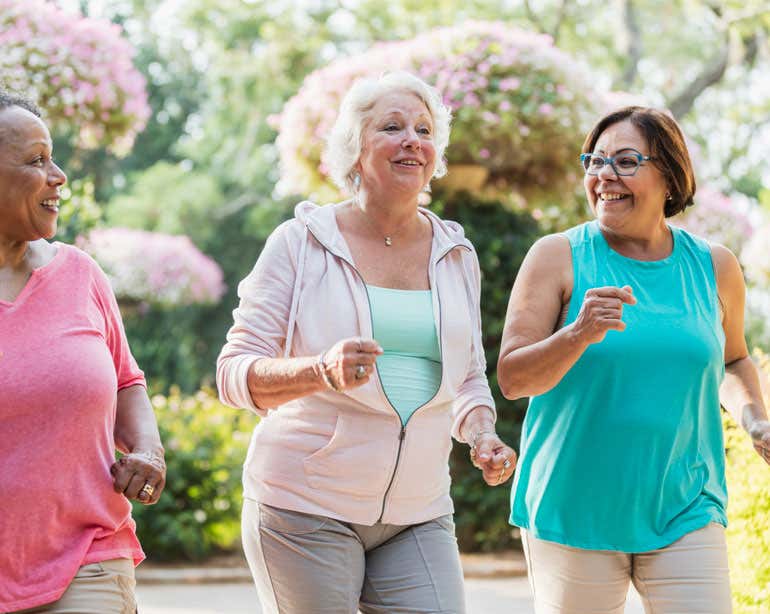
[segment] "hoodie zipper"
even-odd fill
[[[400,431],[398,449],[395,463],[390,478],[388,485],[383,495],[381,510],[377,522],[382,522],[387,502],[398,468],[404,441],[406,434],[406,428],[409,421],[418,411],[430,403],[435,399],[443,384],[444,374],[443,358],[444,358],[443,346],[441,298],[440,298],[434,274],[433,287],[436,291],[436,297],[438,304],[438,330],[439,346],[441,358],[441,376],[438,387],[432,397],[422,405],[414,410],[405,423],[403,423]],[[434,270],[438,264],[449,252],[458,247],[468,248],[460,244],[456,244],[445,250],[431,265]],[[370,306],[370,319],[371,317],[371,304]]]
[[[443,384],[444,372],[443,359],[444,355],[443,348],[441,300],[437,287],[437,283],[433,274],[433,285],[436,289],[436,296],[438,304],[438,316],[439,322],[438,333],[441,362],[441,376],[438,387],[432,397],[422,405],[415,409],[405,423],[401,423],[398,438],[398,445],[396,458],[391,475],[383,495],[380,514],[376,522],[381,522],[383,518],[388,496],[391,490],[398,468],[406,433],[407,424],[416,413],[435,399]],[[372,310],[371,301],[366,283],[360,272],[352,262],[342,254],[329,250],[351,267],[361,281],[366,294],[371,328],[373,332]],[[382,384],[376,362],[374,366],[377,373],[377,386],[390,407],[401,422],[401,417],[389,398]],[[462,248],[470,251],[468,247],[460,243],[456,243],[449,247],[429,265],[434,271],[438,264],[442,260],[455,248]],[[319,240],[308,226],[308,230],[321,245],[326,248],[325,243]]]

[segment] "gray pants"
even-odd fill
[[[343,522],[323,516],[284,510],[245,499],[242,516],[242,536],[244,548],[265,614],[355,614],[358,608],[364,614],[465,614],[465,604],[462,572],[452,518],[448,515],[414,526],[378,524],[367,526]]]

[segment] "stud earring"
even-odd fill
[[[360,174],[356,173],[353,178],[353,183],[355,188],[357,189],[360,187],[361,179]]]
[[[666,200],[668,201],[672,200],[672,196],[670,192],[666,192],[665,197]]]

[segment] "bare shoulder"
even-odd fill
[[[549,266],[560,267],[571,264],[571,249],[569,240],[565,234],[559,233],[546,235],[537,240],[530,249],[528,256],[542,266]]]
[[[572,258],[570,242],[566,235],[559,233],[547,235],[537,240],[530,249],[523,262],[519,274],[523,282],[529,285],[533,283],[540,285],[545,284],[554,289],[558,288],[562,296],[562,301],[570,296],[572,289]]]
[[[733,252],[722,244],[710,243],[712,260],[718,288],[720,296],[724,293],[730,293],[736,290],[742,291],[744,284],[743,274],[739,261]]]

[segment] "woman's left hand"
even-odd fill
[[[497,486],[504,483],[513,475],[517,460],[516,452],[502,441],[495,432],[483,432],[477,436],[471,447],[470,456],[473,465],[482,471],[485,482],[491,486]]]
[[[157,503],[165,485],[166,467],[163,455],[155,452],[134,452],[122,455],[111,467],[110,471],[113,477],[113,484],[115,491],[123,493],[127,498],[136,500],[146,505]]]
[[[756,420],[749,429],[749,433],[752,439],[753,446],[762,459],[770,466],[770,421],[766,420]]]

